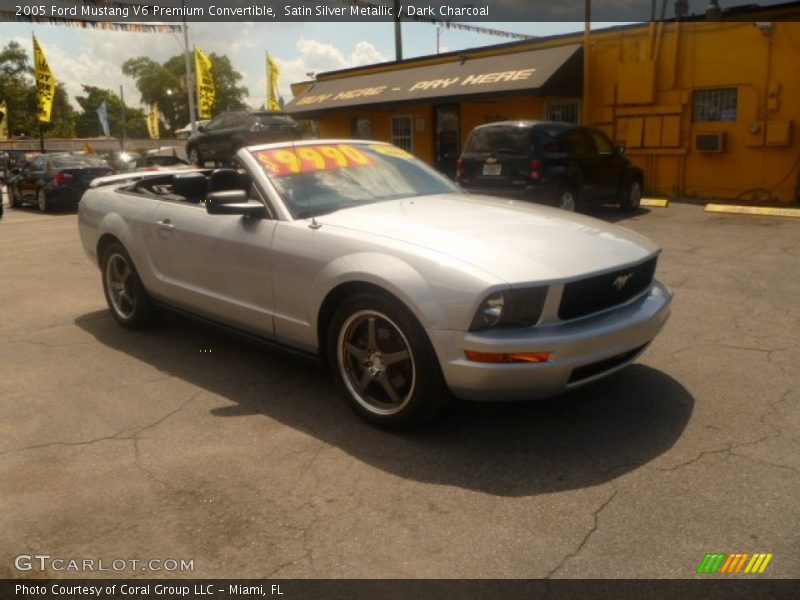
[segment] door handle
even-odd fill
[[[171,219],[162,219],[164,220],[160,220],[156,223],[159,228],[165,230],[174,230],[175,227],[170,220]]]

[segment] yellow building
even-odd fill
[[[667,195],[790,201],[796,200],[800,186],[800,137],[796,131],[800,117],[800,3],[737,15],[735,20],[712,22],[696,19],[602,29],[592,32],[586,53],[583,33],[556,36],[319,74],[315,81],[293,84],[294,98],[286,109],[297,118],[316,119],[321,137],[357,137],[390,141],[409,150],[428,163],[451,175],[468,133],[478,124],[505,119],[540,119],[579,122],[605,130],[617,143],[624,144],[631,159],[645,170],[647,189]]]

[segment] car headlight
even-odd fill
[[[547,293],[547,286],[505,290],[494,292],[486,297],[478,308],[470,326],[470,331],[501,327],[512,327],[531,326],[536,324],[541,316]]]

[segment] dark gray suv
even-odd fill
[[[576,210],[581,204],[616,202],[624,210],[635,210],[639,208],[644,180],[643,171],[624,156],[624,149],[614,145],[602,131],[564,123],[540,121],[504,121],[478,126],[472,132],[457,164],[456,180],[465,189],[486,194],[540,201],[568,210]]]
[[[189,137],[186,147],[187,155],[191,163],[201,165],[208,161],[226,164],[231,162],[235,154],[241,147],[258,144],[303,139],[303,129],[297,122],[285,113],[264,111],[233,111],[221,114],[206,124],[199,127],[197,133]]]

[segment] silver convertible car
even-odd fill
[[[413,426],[437,414],[452,396],[473,400],[531,399],[555,395],[601,378],[630,364],[655,337],[668,318],[672,293],[654,278],[659,248],[643,236],[592,218],[519,201],[469,194],[398,147],[382,143],[350,140],[318,140],[247,147],[238,151],[235,169],[139,173],[136,179],[112,178],[96,180],[80,202],[79,229],[84,249],[102,271],[102,283],[113,317],[126,328],[146,327],[160,306],[182,310],[273,343],[323,359],[351,407],[371,423],[390,427]]]

